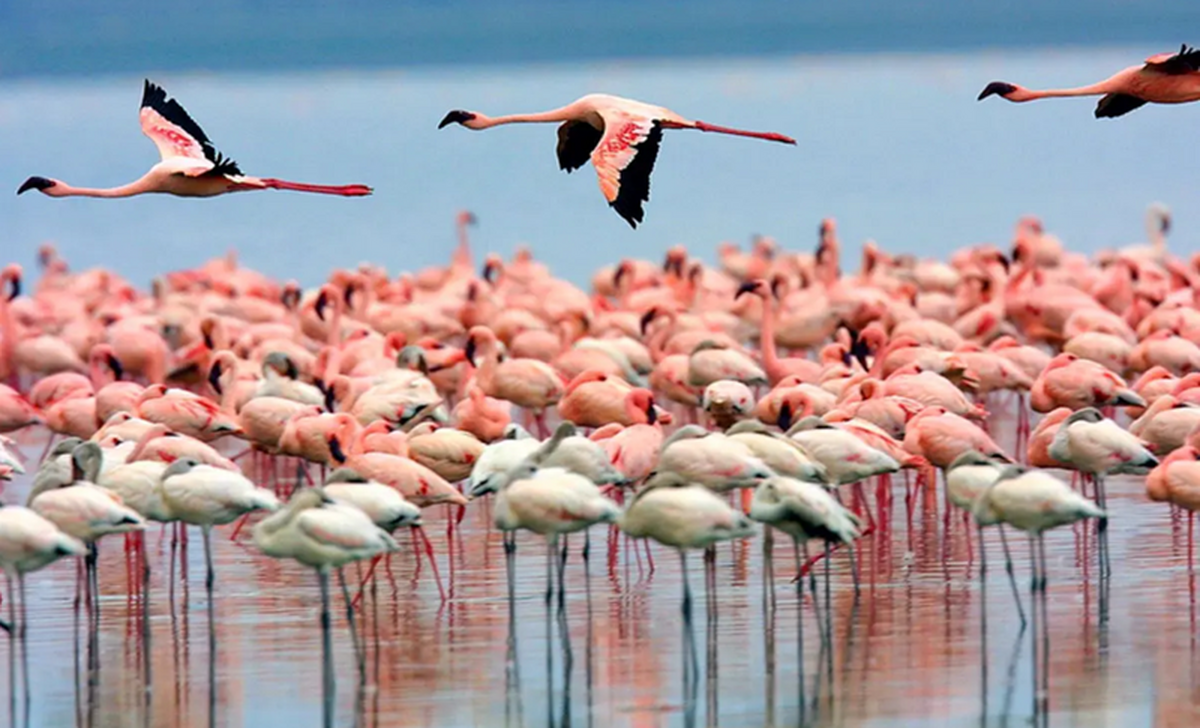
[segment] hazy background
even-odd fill
[[[1085,85],[1183,42],[1200,42],[1200,3],[1109,0],[1038,3],[854,0],[839,3],[635,0],[545,2],[213,0],[200,4],[59,0],[45,3],[0,2],[0,178],[14,190],[31,173],[89,186],[112,186],[135,179],[158,158],[136,124],[142,78],[151,77],[181,101],[221,149],[251,174],[327,183],[365,182],[377,188],[374,198],[347,200],[268,191],[204,200],[151,197],[116,201],[0,195],[0,251],[29,266],[37,243],[53,239],[75,267],[107,263],[143,284],[156,272],[199,262],[234,246],[249,264],[311,285],[333,267],[371,258],[398,272],[444,261],[453,243],[453,212],[465,207],[479,214],[476,248],[506,252],[524,240],[561,274],[583,282],[592,269],[627,255],[655,256],[679,241],[708,257],[718,242],[769,233],[791,248],[811,248],[821,216],[837,217],[849,256],[868,237],[891,249],[936,256],[981,239],[1006,244],[1017,216],[1035,212],[1072,247],[1089,250],[1142,240],[1144,206],[1161,199],[1176,213],[1174,248],[1188,250],[1200,217],[1193,211],[1200,106],[1146,107],[1120,120],[1094,120],[1090,98],[1017,105],[974,97],[990,79],[1036,86]],[[609,92],[665,105],[694,119],[791,134],[798,148],[680,131],[667,135],[654,177],[645,224],[635,232],[606,206],[589,166],[570,176],[557,171],[552,126],[513,127],[479,133],[434,127],[446,110],[460,106],[498,114],[552,108],[590,92]]]

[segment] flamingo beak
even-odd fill
[[[209,382],[218,395],[222,395],[223,391],[220,382],[222,372],[222,368],[219,361],[212,365],[209,372],[208,379]]]
[[[791,426],[793,417],[790,403],[784,402],[781,406],[778,414],[777,423],[781,430],[787,431]]]
[[[7,300],[11,301],[17,298],[21,292],[21,278],[18,276],[13,276],[10,280],[11,290]]]
[[[344,463],[347,459],[345,454],[336,435],[330,437],[328,443],[330,452],[333,459],[339,463]]]
[[[324,321],[325,320],[324,311],[328,303],[328,298],[325,292],[321,290],[314,304],[314,310],[319,320]]]
[[[337,402],[335,393],[332,387],[328,387],[324,382],[318,380],[318,387],[323,391],[325,408],[330,413],[335,411]]]
[[[640,320],[640,330],[642,335],[645,336],[648,327],[650,323],[655,317],[657,314],[657,308],[652,308],[642,316]]]
[[[472,365],[470,366],[476,366],[475,362],[476,344],[474,338],[470,337],[467,341],[463,351],[465,360]]]
[[[646,409],[648,424],[656,424],[658,418],[655,404],[653,399],[650,399]]]
[[[35,189],[41,191],[54,187],[57,183],[53,180],[38,176],[31,176],[18,188],[17,193],[19,195],[31,189]]]
[[[116,381],[120,381],[122,379],[124,372],[123,367],[115,355],[109,355],[107,358],[108,365],[111,370]]]
[[[758,286],[757,282],[751,281],[749,282],[745,282],[740,285],[735,294],[735,300],[740,298],[743,294],[752,293],[756,290]]]
[[[493,278],[495,273],[496,267],[492,261],[485,262],[485,264],[481,272],[481,277],[490,284],[494,283]]]
[[[474,113],[463,110],[450,110],[438,125],[438,129],[444,128],[453,122],[462,125],[476,118]]]
[[[992,95],[998,95],[1005,98],[1016,90],[1016,86],[1009,83],[996,81],[989,83],[978,96],[976,100],[982,100]]]

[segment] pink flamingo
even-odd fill
[[[452,110],[440,121],[438,129],[455,122],[471,130],[481,130],[509,123],[563,122],[558,131],[558,161],[563,170],[570,172],[582,167],[590,158],[599,178],[602,193],[614,210],[634,228],[644,219],[642,203],[649,198],[649,180],[657,155],[664,129],[689,129],[751,137],[795,145],[795,140],[780,134],[746,131],[689,120],[665,108],[604,94],[591,94],[561,108],[545,112],[494,117],[463,110]]]
[[[775,338],[776,321],[778,314],[773,294],[765,280],[757,279],[742,284],[735,295],[736,298],[748,293],[758,297],[762,300],[762,316],[760,334],[760,343],[764,369],[772,386],[778,384],[783,378],[793,375],[799,375],[803,381],[814,382],[821,376],[821,366],[816,362],[799,357],[779,358]]]
[[[120,198],[149,193],[166,193],[184,197],[209,197],[231,192],[267,189],[281,189],[346,196],[363,196],[372,194],[372,189],[364,185],[329,186],[299,183],[276,179],[245,176],[235,161],[219,153],[208,137],[177,101],[170,99],[162,88],[146,79],[140,113],[142,132],[154,142],[163,159],[135,182],[113,188],[91,188],[75,187],[58,180],[37,176],[30,177],[18,188],[18,195],[33,188],[50,197],[78,196],[108,198]]]
[[[990,82],[979,95],[978,101],[994,94],[1015,102],[1024,102],[1043,98],[1102,95],[1094,112],[1095,118],[1116,118],[1137,109],[1146,103],[1177,104],[1200,100],[1200,51],[1182,45],[1178,53],[1161,53],[1147,58],[1143,65],[1129,67],[1100,82],[1085,87],[1045,90],[1033,90],[1005,82]]]
[[[490,328],[476,325],[470,331],[465,350],[468,360],[474,365],[477,352],[483,358],[476,375],[476,384],[489,396],[508,401],[532,412],[542,437],[549,437],[549,429],[545,421],[545,409],[560,400],[565,390],[565,384],[560,374],[552,367],[544,362],[533,359],[512,358],[501,361],[497,338]]]

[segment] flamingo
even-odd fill
[[[747,538],[755,535],[755,529],[750,519],[737,511],[712,491],[676,473],[660,473],[634,498],[621,515],[618,524],[622,531],[634,538],[649,538],[679,551],[682,571],[683,591],[682,609],[685,640],[685,661],[690,648],[692,671],[697,669],[695,648],[691,625],[692,615],[692,598],[687,572],[687,549],[706,549],[721,541]]]
[[[1034,648],[1035,682],[1038,686],[1036,700],[1045,702],[1048,691],[1049,636],[1047,631],[1046,588],[1047,582],[1044,531],[1088,518],[1107,519],[1107,514],[1094,503],[1072,490],[1068,484],[1044,471],[1031,470],[1018,466],[1008,466],[994,483],[976,499],[972,510],[980,527],[1006,523],[1029,534],[1033,576],[1030,589],[1033,606],[1031,638]],[[1038,637],[1039,592],[1043,627],[1043,646],[1039,662]],[[1040,671],[1041,681],[1035,679]]]
[[[92,442],[82,442],[71,451],[71,482],[39,490],[35,487],[30,493],[28,507],[53,523],[65,533],[86,544],[86,592],[90,595],[93,624],[97,624],[100,617],[98,581],[96,566],[97,556],[96,541],[105,535],[145,530],[145,521],[137,512],[125,506],[115,494],[97,485],[103,455],[99,446]]]
[[[854,577],[856,593],[858,592],[858,572],[854,560],[852,542],[862,536],[862,524],[859,518],[843,506],[826,490],[820,486],[797,479],[779,476],[766,481],[756,488],[748,511],[751,519],[775,528],[792,537],[797,560],[802,546],[807,558],[807,541],[817,539],[825,543],[826,610],[826,630],[832,630],[831,587],[830,580],[830,544],[845,545]],[[772,572],[770,552],[764,544],[764,556],[768,573]],[[814,585],[814,602],[816,597]]]
[[[778,133],[745,131],[687,119],[665,108],[605,94],[590,94],[563,107],[546,112],[490,117],[480,113],[458,109],[448,112],[438,125],[439,130],[454,122],[470,130],[481,130],[512,123],[563,122],[558,130],[557,154],[560,168],[569,173],[583,166],[590,158],[599,178],[601,192],[612,208],[635,229],[644,219],[643,203],[649,200],[649,181],[665,129],[689,129],[750,137],[794,145],[796,140]]]
[[[17,725],[16,712],[16,663],[18,646],[21,652],[21,665],[25,705],[29,704],[29,684],[28,655],[26,642],[27,620],[24,580],[25,574],[42,568],[63,557],[84,555],[87,549],[80,540],[62,531],[52,522],[35,511],[25,507],[0,505],[0,568],[5,572],[9,611],[9,619],[6,628],[9,634],[10,725]],[[14,576],[17,583],[17,591],[12,590]],[[20,603],[20,620],[17,619],[17,607]]]
[[[1031,90],[1009,83],[997,81],[989,83],[979,95],[978,101],[994,94],[1017,103],[1044,98],[1081,96],[1102,96],[1094,112],[1095,118],[1115,118],[1135,110],[1147,103],[1178,104],[1200,100],[1200,51],[1183,44],[1177,53],[1160,53],[1147,58],[1143,65],[1129,67],[1098,83],[1076,88],[1045,90]]]
[[[1002,475],[1007,464],[975,450],[967,450],[958,456],[945,471],[945,485],[947,497],[951,504],[964,510],[964,516],[970,517],[975,503]],[[1016,582],[1011,555],[1003,525],[998,525],[1005,558],[1005,567],[1022,626],[1027,622]],[[982,523],[978,524],[980,556],[980,578],[982,583],[986,578],[986,563]]]
[[[349,595],[341,567],[351,562],[374,557],[397,549],[397,543],[359,508],[333,500],[317,489],[305,489],[296,493],[285,507],[256,525],[253,534],[255,546],[265,554],[277,558],[291,558],[317,571],[321,597],[321,616],[323,659],[323,688],[330,699],[335,689],[330,629],[329,570],[336,568],[347,607],[347,616],[359,665],[360,677],[365,677],[365,666],[360,655]],[[330,724],[332,716],[326,713],[326,724]],[[326,699],[326,711],[332,700]]]
[[[1095,482],[1098,507],[1106,509],[1106,492],[1104,478],[1105,474],[1146,474],[1160,463],[1139,437],[1123,429],[1112,420],[1105,418],[1097,409],[1089,407],[1074,412],[1061,423],[1049,447],[1050,456],[1060,462],[1068,464],[1083,473],[1091,475]],[[1099,523],[1099,555],[1100,565],[1106,576],[1111,573],[1108,552],[1106,520]]]
[[[279,509],[279,501],[270,491],[257,487],[241,474],[214,467],[189,458],[184,458],[175,461],[164,471],[159,482],[159,496],[175,520],[201,528],[205,555],[207,608],[209,635],[215,634],[213,598],[214,576],[211,543],[211,530],[213,526],[231,523],[246,514],[258,511],[272,512]]]
[[[259,178],[244,175],[236,162],[218,152],[205,133],[176,100],[168,98],[165,90],[146,79],[139,117],[143,133],[152,140],[163,158],[143,176],[132,183],[112,188],[94,188],[76,187],[55,179],[38,176],[29,177],[18,189],[17,195],[33,188],[50,197],[79,197],[120,198],[149,193],[166,193],[184,197],[210,197],[231,192],[266,189],[279,189],[347,196],[369,196],[373,190],[365,185],[330,186],[299,183],[272,178]]]
[[[548,550],[546,604],[549,610],[554,588],[551,571],[559,536],[583,530],[598,523],[616,523],[620,514],[618,506],[603,495],[595,483],[584,476],[559,467],[541,467],[545,460],[563,440],[567,429],[560,427],[552,439],[510,472],[506,484],[498,491],[493,516],[496,527],[506,532],[524,529],[545,537]],[[513,596],[515,539],[506,538],[505,545],[511,600]],[[559,612],[563,612],[565,601],[564,567],[566,559],[566,543],[558,563]]]

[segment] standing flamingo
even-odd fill
[[[364,664],[361,660],[346,583],[341,567],[346,564],[396,550],[397,545],[390,535],[381,529],[358,507],[333,501],[318,489],[304,489],[296,494],[283,509],[265,519],[254,528],[254,543],[264,554],[277,558],[291,558],[316,570],[320,586],[323,659],[323,679],[326,725],[331,725],[331,705],[335,688],[330,629],[329,594],[329,570],[337,568],[339,581],[347,606],[347,617],[359,662],[360,678],[365,675]]]
[[[1103,95],[1094,111],[1095,118],[1115,118],[1136,110],[1146,103],[1177,104],[1200,100],[1200,51],[1182,44],[1178,53],[1161,53],[1147,58],[1143,65],[1129,67],[1100,82],[1085,87],[1047,90],[1032,90],[1004,82],[990,82],[979,95],[978,101],[995,94],[1013,102],[1024,102],[1043,98]]]
[[[457,123],[471,130],[481,130],[509,123],[563,122],[558,131],[557,155],[561,170],[571,172],[583,166],[590,158],[599,178],[601,191],[612,208],[635,229],[644,219],[643,203],[649,199],[649,180],[657,155],[664,129],[691,129],[764,139],[794,145],[795,139],[776,133],[756,132],[718,126],[687,119],[665,108],[605,94],[591,94],[563,107],[546,112],[490,117],[477,112],[452,109],[440,122],[438,128]]]
[[[85,544],[63,532],[52,522],[31,509],[18,506],[0,506],[0,567],[5,573],[9,612],[9,620],[6,626],[9,636],[10,725],[18,725],[16,717],[16,658],[18,646],[21,651],[21,660],[25,705],[29,705],[28,658],[26,640],[26,607],[24,581],[25,574],[42,568],[65,556],[80,556],[86,553]],[[13,591],[12,584],[14,575],[17,582],[17,592]],[[18,621],[16,607],[19,601],[21,617]]]
[[[78,196],[108,198],[120,198],[149,193],[166,193],[184,197],[210,197],[231,192],[266,189],[281,189],[346,196],[363,196],[372,194],[372,189],[364,185],[329,186],[291,182],[273,178],[244,176],[236,162],[220,153],[202,130],[177,101],[170,99],[162,88],[146,79],[140,113],[140,121],[143,133],[153,140],[163,159],[135,182],[112,188],[93,188],[75,187],[59,180],[37,176],[30,177],[18,188],[17,195],[33,188],[50,197]]]

